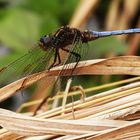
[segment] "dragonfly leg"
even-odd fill
[[[54,60],[53,64],[51,65],[49,69],[60,64],[61,62],[60,56],[59,49],[56,49]],[[33,114],[34,117],[37,113],[37,112],[43,105],[48,99],[50,96],[48,96],[44,98],[42,102],[38,105]],[[58,62],[59,63],[55,64],[57,59],[58,57]]]
[[[54,64],[53,67],[58,65],[61,64],[60,53],[59,54],[59,49],[56,49],[57,59],[58,57],[58,63]]]
[[[53,67],[54,67],[57,60],[58,55],[57,50],[55,50],[55,54],[53,62],[48,69],[49,70]]]
[[[79,62],[81,58],[81,55],[77,53],[64,48],[61,48],[62,50],[68,53],[70,53],[75,56],[77,62],[78,61]]]
[[[75,55],[76,61],[76,63],[71,73],[72,76],[73,72],[77,66],[81,58],[81,55],[77,53],[64,48],[61,48],[62,50],[68,53],[71,53],[74,57]]]
[[[67,49],[61,48],[62,50],[68,53],[71,53],[74,57],[75,55],[76,61],[76,63],[71,73],[71,76],[76,67],[81,58],[81,57],[78,53],[71,51]],[[56,49],[54,61],[50,68],[60,64],[61,62],[59,51],[59,49]],[[43,100],[35,110],[33,115],[34,117],[37,113],[37,112],[48,99],[50,97],[47,97],[43,99]],[[58,57],[58,63],[56,64],[55,65],[56,61]]]
[[[37,107],[33,113],[33,117],[34,116],[36,115],[38,110],[40,110],[40,109],[44,104],[44,102],[45,104],[49,97],[50,96],[48,96],[46,97],[45,97]]]

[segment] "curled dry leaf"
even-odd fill
[[[0,133],[0,139],[9,139],[10,137],[13,139],[31,136],[35,136],[39,135],[44,136],[44,135],[48,138],[56,137],[60,137],[60,135],[66,135],[61,137],[61,139],[71,139],[71,140],[84,138],[95,139],[99,139],[103,138],[110,139],[126,139],[129,137],[135,138],[136,137],[140,137],[139,117],[132,116],[137,112],[139,112],[140,100],[140,82],[136,82],[131,84],[100,93],[101,94],[94,95],[86,98],[84,102],[76,101],[72,103],[66,105],[65,113],[67,114],[61,115],[62,107],[58,107],[40,114],[35,117],[30,117],[9,111],[8,110],[0,109],[0,124],[4,129]],[[123,121],[126,119],[121,117],[121,120],[108,120],[110,119],[114,119],[120,116],[125,116],[131,115],[131,120],[133,121]],[[77,108],[80,110],[74,109],[74,113],[77,120],[63,120],[66,119],[73,119],[71,114],[72,104],[73,108]],[[47,119],[41,119],[43,118],[49,118]],[[66,110],[69,110],[68,113]]]
[[[94,136],[87,139],[89,140],[99,140],[104,139],[102,140],[115,139],[126,139],[126,140],[132,137],[132,139],[136,139],[133,137],[137,137],[137,140],[140,136],[140,120],[137,120],[133,122],[132,123],[125,126],[123,126],[118,129],[117,128],[110,130],[106,130],[102,133],[95,136],[93,135]]]
[[[117,57],[106,59],[101,59],[84,61],[80,62],[74,72],[73,75],[92,75],[96,74],[105,75],[119,74],[136,75],[140,75],[140,57],[136,56],[120,56],[122,57]],[[13,95],[16,91],[20,90],[27,87],[41,79],[48,76],[57,76],[60,72],[61,71],[63,66],[53,67],[49,72],[48,70],[30,75],[14,82],[0,89],[0,101],[2,101]],[[62,76],[69,76],[71,73],[74,63],[70,64],[68,64],[69,66],[67,67],[69,68],[62,70],[66,72],[62,72]]]
[[[77,135],[91,133],[95,132],[98,133],[98,131],[102,131],[104,130],[118,127],[120,125],[125,125],[128,123],[123,121],[112,122],[112,120],[105,122],[107,121],[102,121],[102,123],[101,124],[99,119],[99,121],[93,120],[65,120],[49,119],[45,119],[30,117],[9,111],[8,110],[0,109],[0,126],[10,131],[20,135],[27,136],[45,135],[49,134],[68,135]]]

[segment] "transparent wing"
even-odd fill
[[[65,71],[62,70],[65,69],[69,68],[69,65],[65,65],[72,62],[76,62],[76,58],[72,53],[69,52],[74,52],[77,53],[82,56],[84,53],[85,51],[85,53],[87,52],[82,49],[86,49],[82,46],[85,44],[82,44],[81,39],[80,37],[79,39],[75,39],[74,38],[73,43],[70,47],[69,50],[70,51],[65,53],[67,53],[65,56],[64,60],[61,64],[63,65],[63,67],[56,79],[54,83],[54,86],[56,86],[58,82],[61,75],[65,74]],[[47,100],[49,97],[53,97],[55,94],[55,92],[51,92],[53,93],[48,97],[48,96],[45,98],[43,100],[38,106],[35,111],[34,114],[34,116],[37,112]],[[73,70],[75,67],[74,65]],[[78,62],[77,63],[78,65]]]
[[[88,44],[84,43],[85,44],[82,43],[81,38],[76,39],[74,40],[72,45],[70,46],[69,51],[71,51],[69,53],[65,58],[65,60],[63,64],[64,65],[63,69],[68,69],[69,68],[69,63],[77,62],[75,64],[75,66],[73,66],[73,68],[72,72],[73,72],[79,62],[79,61],[84,58],[84,56],[88,55]],[[75,53],[79,55],[80,55],[80,60],[78,60],[77,59],[75,55],[71,53],[71,52]],[[63,71],[63,74],[65,74],[65,71]],[[68,65],[65,66],[65,64],[68,64]],[[62,71],[61,74],[59,75],[62,75]]]
[[[42,49],[38,47],[29,51],[28,53],[16,60],[0,70],[0,85],[3,82],[11,80],[13,81],[14,80],[32,73],[38,72],[45,69],[46,67],[46,70],[49,66],[51,61],[50,61],[54,55],[54,53],[53,49],[49,49],[46,51],[42,50]]]

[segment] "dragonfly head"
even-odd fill
[[[41,37],[39,42],[39,46],[45,48],[46,50],[48,46],[49,47],[50,46],[52,41],[51,40],[51,35],[46,35],[42,37]]]

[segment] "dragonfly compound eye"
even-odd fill
[[[48,35],[40,38],[40,43],[45,46],[51,43],[49,42],[51,41],[49,36]]]

